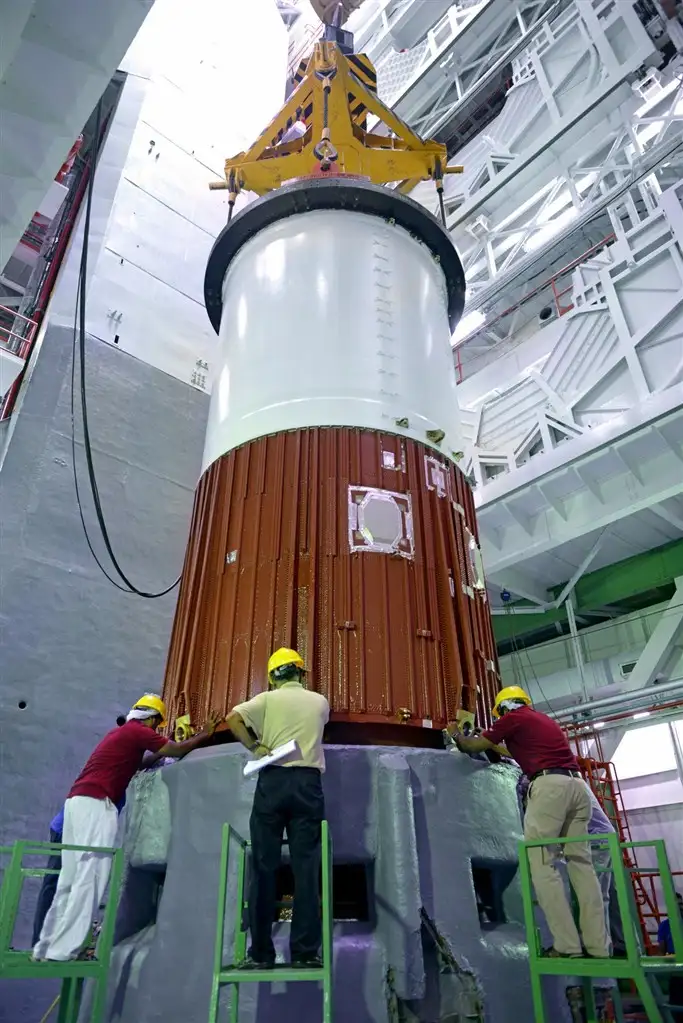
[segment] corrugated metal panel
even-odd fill
[[[481,572],[472,493],[462,473],[417,442],[369,431],[330,428],[296,431],[259,439],[225,455],[207,470],[199,484],[168,663],[165,690],[172,718],[188,710],[199,721],[211,706],[222,712],[266,687],[266,662],[274,647],[297,646],[311,668],[311,684],[328,697],[335,721],[393,725],[403,718],[411,725],[440,728],[461,708],[473,711],[478,700],[479,719],[485,722],[498,682],[495,648]]]

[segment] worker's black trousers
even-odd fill
[[[290,940],[291,960],[303,960],[319,953],[321,938],[319,882],[321,843],[321,822],[324,817],[324,800],[320,770],[304,767],[270,767],[263,769],[259,776],[250,822],[252,852],[249,894],[250,954],[257,962],[270,963],[275,959],[272,931],[277,899],[277,872],[280,865],[283,835],[286,830],[294,882],[294,898]]]
[[[669,997],[668,995],[669,1004],[677,1008],[680,1007],[680,1011],[673,1010],[672,1015],[673,1023],[683,1023],[683,977],[672,975],[669,984]]]

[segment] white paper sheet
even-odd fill
[[[254,760],[248,761],[243,770],[244,777],[249,777],[255,774],[265,767],[273,764],[280,763],[287,760],[301,758],[301,752],[297,742],[294,740],[291,741],[275,749],[270,755]]]

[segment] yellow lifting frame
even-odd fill
[[[434,141],[422,139],[388,108],[355,75],[350,63],[334,42],[323,41],[316,43],[304,77],[283,108],[249,149],[225,162],[225,181],[211,183],[210,188],[230,190],[232,200],[240,190],[249,190],[261,195],[278,188],[287,181],[327,170],[335,163],[337,172],[362,176],[379,185],[400,182],[398,190],[406,194],[421,180],[434,179],[440,192],[444,173],[462,173],[462,167],[447,168],[447,146]],[[368,132],[357,124],[359,103],[366,107],[368,115],[375,115],[393,133],[391,137]],[[301,118],[301,112],[312,108],[312,115],[307,118],[307,130],[303,136],[287,143],[272,142],[284,136],[289,126]]]

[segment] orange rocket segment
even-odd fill
[[[267,657],[280,645],[300,649],[310,670],[308,683],[327,696],[332,710],[330,738],[337,741],[430,745],[460,710],[477,711],[479,722],[486,722],[499,684],[496,656],[484,586],[471,490],[461,470],[428,447],[400,436],[350,428],[316,428],[291,431],[255,440],[225,454],[207,469],[199,484],[163,692],[172,720],[189,712],[194,723],[202,720],[210,706],[224,711],[267,687]]]

